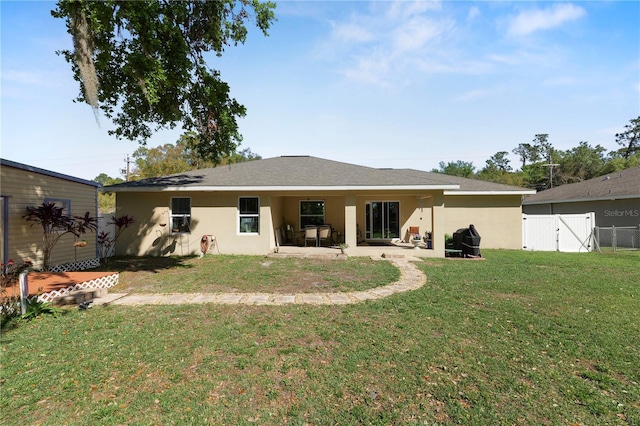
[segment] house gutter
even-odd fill
[[[608,201],[628,199],[635,199],[640,198],[640,193],[635,195],[613,195],[597,197],[590,198],[568,199],[557,199],[537,201],[527,201],[523,202],[523,205],[553,204],[566,203],[586,202],[599,201]]]
[[[96,188],[101,186],[101,184],[95,181],[91,181],[76,177],[28,165],[5,159],[0,159],[0,165],[4,167],[10,167],[33,173],[35,173],[47,176],[65,180],[73,182],[96,187]]]
[[[100,188],[105,192],[178,192],[182,191],[201,192],[240,192],[277,191],[281,192],[308,191],[360,191],[383,190],[450,190],[459,188],[459,185],[406,185],[384,186],[301,186],[297,187],[287,186],[177,186],[149,187],[151,186],[128,187],[112,188],[106,187]]]
[[[498,191],[449,191],[445,190],[444,195],[454,196],[483,195],[527,195],[534,194],[537,192],[534,190]]]

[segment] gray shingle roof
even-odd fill
[[[5,159],[0,159],[0,166],[5,167],[10,167],[30,172],[44,175],[57,178],[82,184],[97,187],[103,186],[100,183],[56,172],[28,165]]]
[[[585,181],[561,186],[540,192],[527,198],[522,204],[537,204],[559,202],[572,202],[605,199],[628,198],[640,198],[640,166],[621,171],[615,172]]]
[[[375,187],[379,188],[418,187],[432,186],[439,189],[452,190],[460,189],[482,191],[527,191],[521,188],[409,169],[379,169],[308,156],[283,156],[190,171],[178,174],[129,182],[108,186],[105,190],[117,192],[131,190],[159,190],[180,187],[186,189],[216,189],[251,187],[256,188],[326,188]]]

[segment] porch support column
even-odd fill
[[[356,199],[355,195],[345,195],[345,243],[352,247],[357,247],[357,226],[356,203]]]
[[[441,191],[432,198],[433,202],[432,215],[433,232],[432,239],[433,255],[436,257],[445,257],[445,244],[446,222],[444,196]]]

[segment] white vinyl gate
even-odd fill
[[[106,216],[102,214],[98,216],[98,228],[95,234],[99,234],[102,232],[108,233],[110,238],[114,238],[116,230],[114,223],[109,223],[114,216],[111,214],[107,214]],[[114,248],[112,248],[109,253],[103,253],[108,257],[113,256],[113,252]]]
[[[545,215],[523,215],[522,237],[524,250],[539,251],[584,252],[593,251],[593,230],[595,226],[595,212],[581,214]]]

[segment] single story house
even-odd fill
[[[266,254],[275,250],[279,244],[300,242],[299,237],[305,226],[311,224],[331,224],[334,239],[353,246],[360,244],[382,244],[407,239],[410,231],[432,234],[432,250],[422,250],[420,255],[445,257],[444,236],[473,224],[481,235],[483,248],[522,249],[522,195],[535,193],[521,188],[409,169],[378,169],[308,156],[280,156],[107,186],[102,190],[116,193],[116,215],[131,215],[137,222],[120,236],[116,248],[116,255],[183,255],[199,253],[203,237],[215,237],[216,251],[225,254]]]
[[[523,212],[528,215],[541,214],[577,214],[595,212],[595,225],[601,227],[640,226],[640,165],[628,169],[612,173],[581,182],[565,185],[539,192],[526,198],[523,202]]]
[[[52,202],[63,208],[63,212],[70,215],[84,216],[87,211],[93,217],[97,217],[98,205],[97,198],[99,183],[78,178],[0,158],[0,222],[2,227],[0,233],[0,258],[5,265],[9,259],[18,262],[31,261],[36,269],[42,268],[42,250],[43,230],[39,225],[25,220],[26,208],[40,206],[44,202]],[[87,240],[87,245],[83,247],[74,247],[75,237],[71,234],[64,235],[52,250],[51,259],[51,271],[64,271],[67,265],[72,269],[82,269],[99,264],[96,237],[96,233],[87,233],[83,238]]]

